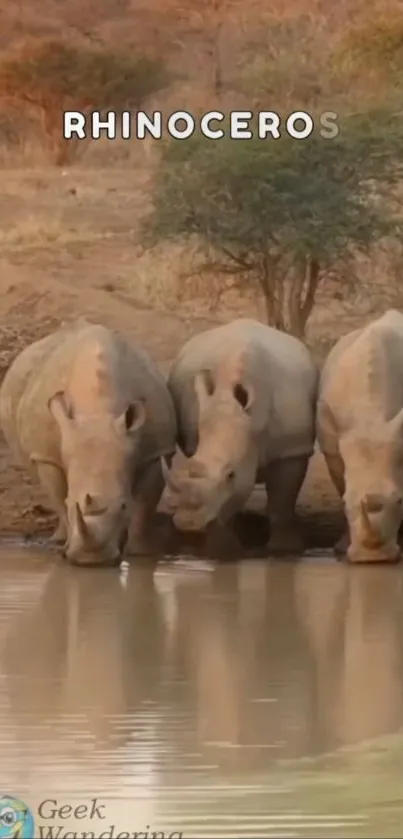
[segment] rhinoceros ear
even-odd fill
[[[234,397],[238,402],[246,413],[249,413],[252,406],[254,402],[255,395],[253,387],[250,385],[246,386],[242,384],[238,383],[233,386],[233,393]]]
[[[119,432],[127,434],[132,434],[139,430],[144,424],[146,417],[146,408],[143,400],[136,400],[128,405],[127,409],[115,420],[115,426]]]
[[[195,377],[194,382],[194,387],[198,400],[200,409],[203,409],[209,398],[214,392],[214,383],[211,371],[206,369],[198,372]]]
[[[71,409],[67,404],[65,394],[63,391],[59,391],[52,396],[48,401],[48,408],[61,429],[71,423],[73,419],[73,414]]]

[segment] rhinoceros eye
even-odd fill
[[[234,480],[235,478],[235,471],[231,470],[227,473],[227,480],[230,482]]]

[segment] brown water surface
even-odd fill
[[[204,562],[160,563],[156,571],[140,566],[118,571],[68,568],[43,556],[4,549],[0,562],[0,729],[2,793],[21,797],[35,814],[37,836],[74,837],[160,836],[207,837],[340,837],[401,836],[403,817],[403,567],[346,567],[324,557],[296,562],[251,562],[214,566]],[[83,818],[66,811],[52,812],[67,804],[91,806]]]

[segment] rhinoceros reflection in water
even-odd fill
[[[129,573],[125,587],[115,571],[104,571],[98,576],[93,574],[91,569],[80,569],[78,573],[68,567],[60,566],[51,570],[44,587],[42,597],[19,616],[9,631],[1,658],[1,670],[6,675],[5,686],[9,699],[8,714],[16,725],[14,741],[20,739],[22,751],[33,737],[38,745],[38,727],[48,741],[50,725],[55,763],[58,754],[61,760],[87,757],[89,748],[115,750],[124,745],[130,735],[130,725],[121,725],[120,721],[134,714],[143,700],[151,700],[160,675],[160,657],[163,641],[161,636],[162,620],[159,597],[155,589],[152,569],[133,568],[134,576]]]
[[[301,563],[296,574],[295,584],[297,608],[313,655],[316,673],[317,715],[331,747],[352,745],[395,732],[403,723],[403,635],[401,629],[401,613],[403,604],[400,567],[390,567],[387,572],[381,567],[354,568],[336,564],[320,568],[315,564]]]

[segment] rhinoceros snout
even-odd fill
[[[188,513],[179,513],[173,516],[173,523],[177,530],[185,532],[190,532],[203,531],[211,521],[211,519],[208,514],[193,515]]]
[[[68,548],[62,552],[63,558],[67,560],[69,564],[75,567],[90,568],[105,568],[118,567],[122,561],[123,558],[121,550],[111,555],[103,555],[101,552],[92,554],[84,553],[70,553]]]
[[[108,558],[104,559],[97,557],[93,559],[88,557],[78,558],[74,558],[69,560],[70,564],[75,567],[88,568],[114,568],[119,567],[122,561],[122,557],[120,554],[112,558]]]
[[[370,550],[362,546],[350,547],[347,552],[347,560],[352,564],[366,564],[389,563],[397,563],[402,559],[401,550],[398,545],[392,545]]]

